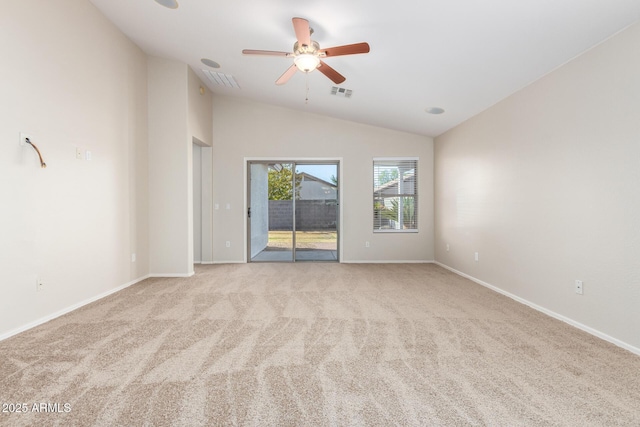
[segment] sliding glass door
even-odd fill
[[[337,261],[338,245],[338,169],[337,164],[323,164],[297,163],[295,178],[296,183],[295,188],[295,261]]]
[[[248,162],[248,256],[250,261],[289,261],[338,261],[339,177],[338,179],[338,162]]]
[[[293,175],[294,165],[290,163],[249,163],[249,207],[248,211],[249,239],[249,260],[254,261],[292,261],[294,256],[293,235],[294,231],[293,212]]]

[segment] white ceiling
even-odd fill
[[[247,98],[267,103],[429,136],[436,136],[475,115],[640,19],[640,0],[341,0],[242,0],[225,2],[212,0],[178,0],[180,7],[174,10],[159,5],[153,0],[91,0],[111,21],[148,54],[180,60],[190,65],[214,93]],[[309,102],[305,105],[305,74],[298,72],[285,86],[276,86],[275,81],[293,62],[289,58],[241,55],[242,49],[291,51],[295,38],[291,17],[306,17],[315,31],[312,37],[324,48],[366,41],[371,45],[371,53],[330,58],[325,61],[348,79],[340,86],[354,91],[350,99],[330,95],[332,82],[316,70],[308,75]],[[212,85],[202,72],[201,58],[209,58],[222,65],[217,71],[234,76],[241,89]],[[426,114],[425,107],[442,107],[447,111],[441,115]]]

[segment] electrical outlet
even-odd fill
[[[583,282],[580,280],[575,280],[575,293],[581,295],[583,295]]]
[[[365,242],[365,247],[368,248],[370,247],[370,242],[368,241]]]
[[[230,241],[226,241],[226,247],[229,248],[231,246]]]
[[[475,252],[475,260],[476,262],[479,261],[479,253],[477,252]]]
[[[136,262],[137,256],[136,258],[136,253],[132,253],[131,256],[131,262]]]
[[[450,249],[450,245],[448,244],[446,244],[446,250],[448,253]]]
[[[82,150],[80,147],[76,147],[75,150],[76,155],[76,159],[81,160],[83,159],[83,155]]]

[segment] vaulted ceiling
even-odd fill
[[[437,136],[505,98],[640,19],[640,0],[398,0],[311,1],[307,0],[248,0],[225,2],[210,0],[178,0],[178,9],[167,8],[152,0],[90,0],[113,23],[148,54],[179,60],[190,65],[213,92],[429,136]],[[242,49],[259,49],[291,52],[296,39],[291,20],[294,16],[306,18],[314,30],[313,37],[323,48],[361,42],[370,43],[371,53],[327,58],[325,62],[347,78],[338,86],[353,91],[350,98],[332,95],[333,82],[316,70],[308,74],[298,72],[285,85],[277,86],[274,81],[292,64],[292,58],[242,55]],[[217,85],[203,73],[204,69],[233,76],[240,88]],[[204,57],[217,62],[221,67],[212,69],[201,62]],[[442,107],[446,112],[438,115],[428,114],[425,108]]]

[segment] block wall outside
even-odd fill
[[[296,200],[296,230],[301,231],[326,230],[333,230],[337,229],[337,202],[334,200]],[[269,230],[292,230],[292,216],[293,202],[290,200],[269,200]]]

